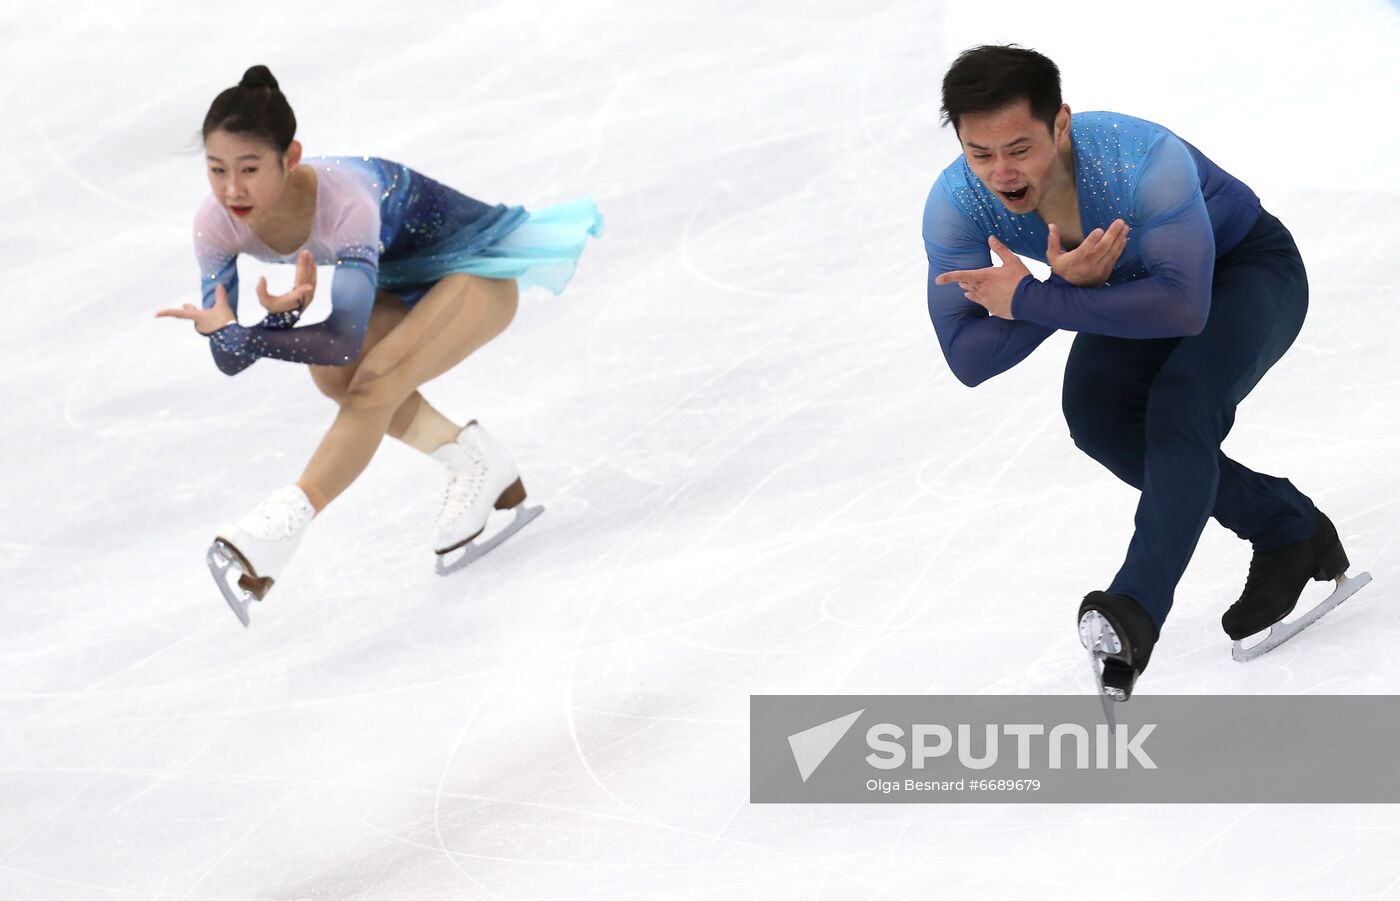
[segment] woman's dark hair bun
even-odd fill
[[[248,88],[267,87],[274,91],[279,90],[278,83],[268,67],[264,65],[256,65],[249,68],[244,74],[238,87]]]
[[[286,153],[296,133],[296,119],[287,99],[281,92],[277,81],[266,65],[256,65],[247,69],[238,85],[224,90],[217,96],[207,112],[202,129],[202,137],[206,142],[213,131],[221,129],[231,133],[243,134],[264,141],[280,153]],[[268,91],[256,90],[267,87]]]

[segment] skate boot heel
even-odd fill
[[[1158,628],[1149,615],[1136,600],[1128,596],[1096,591],[1086,596],[1079,610],[1079,630],[1081,642],[1089,652],[1091,667],[1108,724],[1112,727],[1117,723],[1112,702],[1123,702],[1131,699],[1137,677],[1146,667],[1158,637]]]
[[[495,502],[494,507],[498,510],[506,510],[515,508],[526,500],[527,495],[522,479],[518,478],[502,492]]]
[[[275,583],[271,577],[257,577],[246,573],[239,575],[238,583],[241,588],[247,591],[260,602]]]
[[[1102,673],[1103,689],[1104,693],[1116,701],[1126,701],[1131,695],[1137,674],[1135,668],[1120,661],[1111,659],[1105,659]]]
[[[1317,581],[1332,581],[1345,574],[1349,567],[1349,560],[1340,542],[1336,541],[1326,550],[1317,557],[1317,567],[1312,578]]]

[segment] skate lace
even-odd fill
[[[438,525],[445,527],[460,517],[481,491],[485,476],[484,468],[485,458],[484,450],[476,446],[474,442],[465,442],[460,445],[467,456],[469,464],[467,471],[454,473],[450,476],[445,492],[443,504],[438,517]]]
[[[250,514],[239,525],[243,530],[262,540],[276,540],[290,536],[300,525],[305,512],[292,494],[287,491],[279,491],[268,497]]]

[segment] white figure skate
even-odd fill
[[[274,491],[252,513],[219,530],[205,558],[217,584],[233,612],[246,628],[249,624],[248,609],[253,601],[261,601],[284,571],[316,512],[304,492],[295,484]]]
[[[517,466],[504,447],[473,420],[463,428],[454,442],[442,446],[431,453],[448,469],[449,479],[442,509],[438,517],[435,549],[438,556],[437,573],[446,575],[461,569],[501,544],[543,512],[542,506],[525,507],[526,493]],[[511,522],[485,540],[479,540],[493,510],[512,510],[515,515]]]

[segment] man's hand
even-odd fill
[[[1055,274],[1079,287],[1099,287],[1107,281],[1126,244],[1129,228],[1122,218],[1115,220],[1106,231],[1100,228],[1091,232],[1076,249],[1069,252],[1064,251],[1057,228],[1054,224],[1050,224],[1046,259]]]
[[[303,309],[310,302],[314,294],[317,272],[313,257],[309,251],[302,250],[297,259],[294,286],[291,291],[280,295],[270,295],[267,289],[267,281],[265,277],[260,278],[256,289],[261,303],[271,314]]]
[[[957,282],[968,299],[986,308],[991,316],[1012,320],[1011,306],[1015,291],[1022,279],[1030,275],[1029,270],[1021,260],[993,235],[989,239],[990,249],[1002,260],[1003,266],[974,270],[960,270],[943,273],[934,280],[939,285]]]
[[[231,323],[236,322],[236,318],[223,285],[216,285],[215,303],[208,309],[185,303],[180,309],[168,308],[155,313],[156,317],[168,317],[186,319],[194,322],[197,331],[206,336]]]

